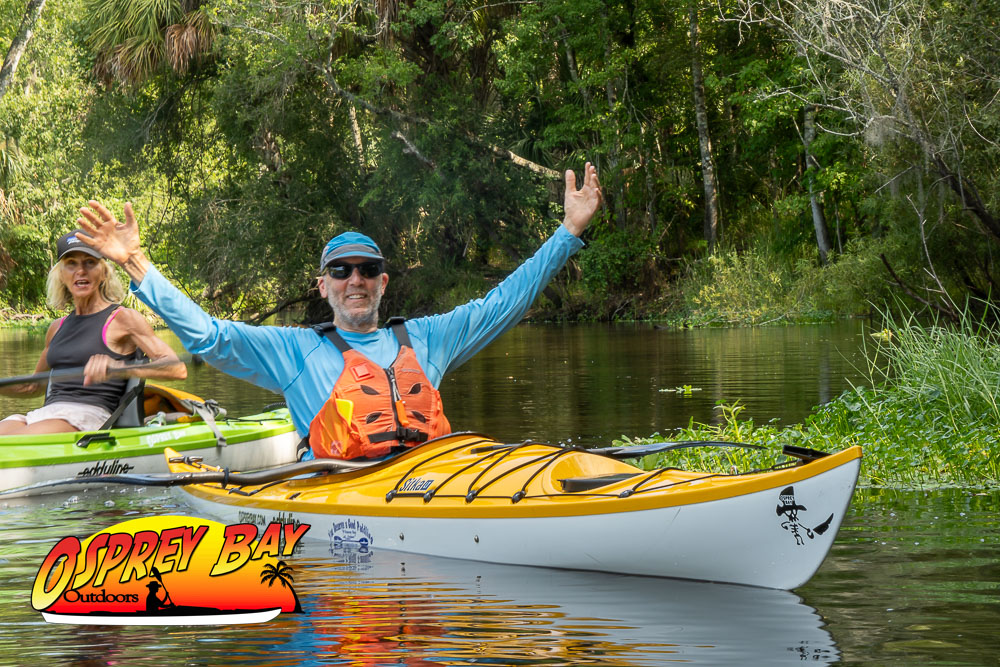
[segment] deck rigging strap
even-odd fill
[[[483,490],[507,475],[551,457],[551,453],[543,455],[534,459],[520,464],[495,476],[476,489],[475,485],[483,476],[507,457],[521,447],[536,444],[543,444],[526,441],[518,445],[509,445],[504,449],[472,448],[473,453],[484,450],[489,451],[480,461],[490,458],[500,451],[504,452],[492,462],[474,478],[465,497],[466,501],[470,502],[481,495]],[[514,504],[518,501],[517,493],[509,497]],[[534,478],[533,474],[529,481]]]
[[[407,479],[421,466],[437,458],[448,455],[465,448],[470,445],[467,442],[452,448],[438,453],[428,458],[418,462],[403,474],[392,489],[386,493],[385,499],[387,503],[392,501],[396,496],[402,496],[423,495],[426,501],[433,497],[434,488],[423,494],[401,493],[399,489],[401,485]],[[474,444],[478,444],[478,442],[488,442],[487,438],[483,437],[483,439]],[[439,485],[438,488],[451,479],[450,477]]]
[[[183,398],[178,401],[193,414],[198,415],[212,431],[216,438],[216,446],[223,447],[227,445],[227,441],[216,424],[215,417],[220,416],[224,418],[226,415],[226,410],[219,405],[214,399],[208,399],[203,402]]]
[[[540,456],[528,463],[536,463],[544,461],[529,477],[522,486],[522,488],[511,496],[511,501],[515,504],[525,497],[528,485],[546,468],[550,465],[557,459],[573,451],[572,449],[562,448],[558,448],[556,451]],[[496,481],[499,477],[490,482]],[[530,444],[525,441],[525,445]],[[486,486],[485,484],[480,490]]]

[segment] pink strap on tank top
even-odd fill
[[[117,314],[121,310],[121,306],[112,312],[109,316],[104,325],[102,329],[102,340],[106,346],[110,349],[107,342],[106,335],[107,330],[110,324]]]

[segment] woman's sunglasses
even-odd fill
[[[356,267],[362,277],[369,279],[379,276],[383,271],[382,263],[378,261],[369,261],[356,264],[345,262],[340,262],[331,265],[326,268],[325,273],[331,277],[338,280],[343,280],[349,278]]]

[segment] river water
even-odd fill
[[[746,407],[742,415],[763,423],[773,419],[784,425],[801,421],[813,406],[829,401],[854,383],[865,383],[865,346],[871,347],[863,322],[853,321],[830,325],[736,329],[661,330],[647,324],[520,325],[444,379],[440,388],[452,429],[481,431],[503,441],[533,440],[601,444],[623,435],[644,436],[686,426],[690,420],[709,424],[721,419],[718,401],[739,402]],[[279,395],[233,379],[207,365],[190,365],[188,379],[181,383],[168,383],[205,398],[213,398],[235,415],[246,415],[282,399]],[[44,344],[43,334],[0,329],[0,377],[32,373]],[[0,396],[0,414],[23,412],[39,405],[39,399],[17,400]],[[185,352],[171,332],[160,333],[179,354]]]
[[[180,492],[151,489],[96,490],[0,503],[0,664],[383,665],[780,665],[784,664],[911,665],[1000,665],[1000,528],[996,519],[1000,491],[948,489],[927,491],[860,489],[828,559],[809,583],[793,592],[689,582],[493,565],[380,551],[351,563],[314,545],[292,559],[296,589],[306,614],[283,614],[267,624],[213,628],[101,627],[47,625],[30,606],[30,588],[43,557],[61,536],[84,536],[135,516],[190,513]],[[623,434],[641,436],[720,418],[715,402],[740,400],[756,422],[797,423],[815,405],[864,380],[866,330],[861,323],[733,330],[666,331],[640,325],[520,326],[446,379],[441,388],[454,427],[479,430],[511,442],[525,438],[599,445]],[[230,379],[207,366],[194,366],[184,388],[218,400],[234,414],[248,414],[281,397]],[[3,376],[31,372],[41,347],[41,337],[0,331],[0,370]],[[29,409],[39,401],[1,399],[0,413]]]

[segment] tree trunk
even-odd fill
[[[362,136],[359,123],[358,123],[356,110],[354,104],[348,104],[349,118],[354,142],[359,164],[359,168],[361,172],[367,171],[367,163]]]
[[[691,0],[689,8],[691,57],[692,61],[692,78],[697,130],[698,131],[705,200],[704,227],[704,237],[708,245],[708,251],[712,252],[718,239],[719,215],[718,193],[710,134],[708,124],[699,34],[697,0]]]
[[[400,126],[412,124],[424,127],[434,127],[436,123],[427,118],[404,114],[387,107],[379,107],[341,87],[328,66],[316,67],[323,76],[333,93],[355,106],[365,110],[380,118],[389,118]],[[519,167],[523,167],[548,178],[561,181],[563,173],[536,163],[515,154],[502,146],[492,144],[472,133],[459,131],[458,136],[473,146],[502,159],[508,160]]]
[[[640,165],[642,169],[645,181],[646,191],[646,215],[648,228],[651,233],[657,228],[656,199],[656,188],[653,177],[653,161],[652,157],[646,153],[645,146],[640,146]]]
[[[14,38],[9,48],[0,73],[0,99],[4,95],[15,73],[20,60],[32,35],[36,24],[44,8],[46,0],[30,0],[28,4],[18,33]]]
[[[734,20],[747,26],[764,23],[775,25],[810,59],[808,74],[831,105],[860,126],[886,129],[915,143],[924,158],[913,162],[915,168],[928,165],[956,195],[963,207],[981,223],[993,240],[1000,241],[1000,214],[981,193],[963,159],[970,154],[988,155],[996,143],[973,126],[977,139],[964,140],[962,125],[973,123],[966,110],[992,102],[995,76],[991,60],[983,60],[997,49],[977,51],[978,41],[966,43],[970,51],[961,60],[977,64],[971,70],[945,59],[952,57],[932,47],[936,40],[949,33],[935,27],[937,12],[927,12],[924,3],[904,2],[875,3],[856,0],[824,0],[820,2],[737,0]],[[825,59],[846,71],[832,80],[812,63]],[[935,85],[937,71],[946,71],[958,81],[973,82],[952,87]],[[910,90],[922,107],[942,106],[943,110],[926,116],[908,105]],[[975,11],[988,12],[994,8],[991,3],[962,3]],[[961,100],[960,114],[947,111],[949,100]],[[987,91],[984,103],[975,98],[979,91]],[[877,100],[884,98],[887,103],[884,107]],[[992,19],[993,14],[977,14]]]
[[[620,78],[611,76],[605,84],[605,90],[609,122],[603,124],[611,136],[611,140],[606,142],[608,148],[607,155],[607,172],[613,173],[618,171],[622,153],[621,130],[621,123],[614,120],[618,115],[616,109],[619,97],[618,91],[625,89]],[[611,198],[614,211],[614,217],[613,224],[615,228],[622,229],[627,221],[625,189],[625,179],[616,179],[617,183]],[[610,40],[605,37],[605,57],[609,63],[612,59]],[[610,188],[610,183],[604,186],[605,194]]]
[[[584,106],[589,112],[590,106],[590,97],[587,88],[581,84],[578,71],[575,54],[570,44],[569,35],[565,25],[557,14],[553,17],[560,30],[560,39],[562,40],[565,52],[565,58],[568,72],[572,81],[579,91],[584,102]]]
[[[806,176],[813,222],[821,265],[826,265],[828,261],[828,255],[830,251],[829,234],[824,212],[820,200],[820,195],[816,192],[815,173],[819,166],[812,154],[810,149],[816,135],[815,117],[817,112],[817,106],[810,105],[805,108],[803,131],[803,141],[806,164]]]
[[[957,171],[942,158],[943,152],[936,147],[908,103],[903,84],[893,75],[891,81],[897,107],[901,112],[902,117],[912,129],[911,137],[920,148],[926,160],[930,162],[937,173],[958,197],[964,207],[976,217],[996,240],[1000,240],[1000,219],[987,206],[980,195],[978,189],[973,181],[960,172],[961,163]]]

